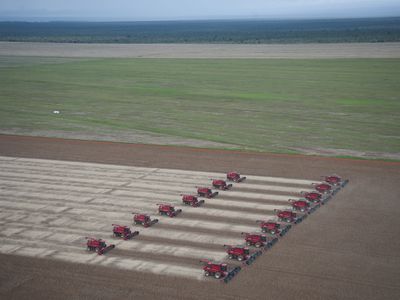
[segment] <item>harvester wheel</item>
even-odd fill
[[[207,271],[206,270],[204,274],[206,277],[210,276],[210,273]]]
[[[214,276],[216,279],[220,279],[221,277],[221,273],[220,272],[216,272],[214,275]]]
[[[249,246],[251,246],[251,242],[250,243],[249,241],[245,243]]]
[[[262,243],[259,242],[255,243],[255,247],[258,248],[262,247],[261,246],[261,244]]]
[[[244,257],[243,259],[243,255],[242,257],[241,255],[237,257],[238,261],[243,261]]]
[[[230,254],[228,257],[230,258],[228,259],[233,259],[234,258],[233,255]]]

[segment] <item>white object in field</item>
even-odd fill
[[[56,114],[60,114],[60,111],[58,110],[54,110],[53,113]]]

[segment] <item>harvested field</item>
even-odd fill
[[[397,213],[399,163],[349,160],[197,149],[25,137],[0,136],[1,169],[0,174],[1,236],[2,252],[11,252],[0,256],[2,266],[0,293],[5,298],[94,298],[195,299],[209,299],[213,294],[222,299],[264,299],[266,294],[275,299],[286,299],[298,296],[309,299],[396,299],[400,294],[400,286],[398,282],[400,261],[398,236],[400,228]],[[263,255],[250,267],[245,269],[227,286],[200,279],[199,267],[192,262],[204,253],[211,257],[220,258],[222,252],[218,245],[219,239],[235,242],[237,233],[254,225],[247,217],[260,213],[267,216],[270,209],[266,205],[285,205],[282,196],[295,196],[297,191],[306,188],[311,182],[328,173],[337,173],[350,179],[350,184],[327,204],[294,229],[269,251]],[[184,208],[183,214],[174,219],[163,219],[153,228],[142,230],[137,240],[118,243],[116,248],[103,257],[82,253],[79,237],[87,233],[106,235],[111,228],[107,224],[116,220],[130,222],[129,209],[134,205],[151,210],[155,201],[151,194],[155,189],[157,197],[165,196],[170,201],[178,201],[174,197],[180,187],[188,192],[194,182],[207,183],[208,179],[228,169],[236,169],[246,175],[253,174],[243,186],[237,184],[232,191],[222,192],[220,198],[206,200],[205,214],[195,214],[203,208]],[[242,205],[225,211],[231,214],[238,210],[244,217],[233,224],[230,217],[214,214],[234,204]],[[174,177],[182,180],[182,184],[176,185]],[[248,195],[244,201],[236,199]],[[85,162],[114,164],[89,164]]]
[[[273,58],[314,59],[353,58],[400,58],[400,43],[361,43],[307,44],[267,44],[261,45],[239,44],[85,44],[63,43],[41,43],[19,42],[0,42],[0,56],[29,56],[52,57],[80,57],[103,58],[254,58],[269,59]]]
[[[17,158],[0,156],[0,197],[1,219],[6,222],[1,228],[0,239],[1,243],[0,252],[4,254],[51,258],[71,262],[87,263],[151,273],[203,280],[203,275],[197,261],[204,258],[221,261],[226,259],[226,254],[222,248],[223,244],[243,244],[242,231],[251,232],[259,229],[255,222],[259,219],[275,219],[273,209],[282,209],[289,208],[287,200],[298,196],[301,190],[307,190],[313,181],[274,177],[255,176],[250,178],[254,183],[234,184],[234,191],[220,191],[220,195],[214,199],[207,199],[203,208],[183,207],[180,193],[193,194],[196,185],[210,186],[210,178],[224,178],[224,174],[167,169],[148,168],[61,161]],[[140,230],[140,236],[131,241],[126,242],[111,236],[113,223],[128,225],[132,223],[132,211],[156,213],[157,203],[167,202],[183,209],[183,213],[175,218],[161,217],[159,224],[147,229],[137,225],[134,230]],[[103,238],[116,245],[116,250],[102,257],[85,253],[85,236],[93,236]],[[182,245],[182,241],[197,244],[195,248]],[[251,190],[266,190],[261,194]],[[277,195],[273,192],[287,193],[287,195]],[[243,225],[232,223],[233,218]],[[207,234],[198,231],[207,228]],[[219,222],[207,220],[214,217]],[[269,202],[280,201],[280,205]],[[230,207],[236,210],[225,210]]]

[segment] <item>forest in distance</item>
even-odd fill
[[[389,18],[335,19],[307,20],[220,20],[198,21],[163,21],[141,22],[63,22],[59,21],[49,22],[0,22],[0,41],[31,42],[103,43],[230,43],[234,44],[311,43],[395,42],[400,41],[400,17],[393,17]]]

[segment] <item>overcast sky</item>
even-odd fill
[[[33,20],[37,19],[56,20],[125,20],[129,21],[142,20],[206,19],[227,18],[311,18],[342,17],[400,16],[400,0],[0,0],[0,18],[4,20]]]

